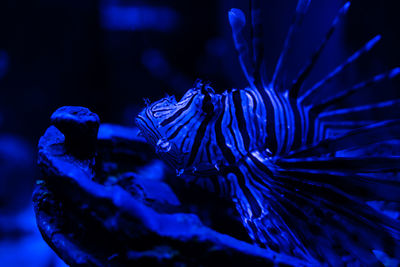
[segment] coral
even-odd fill
[[[231,203],[218,196],[202,192],[200,188],[188,187],[185,183],[175,179],[164,164],[154,157],[152,148],[137,136],[135,129],[115,125],[103,124],[99,126],[98,116],[83,107],[63,107],[55,112],[52,117],[52,124],[40,140],[38,161],[41,173],[33,195],[37,224],[44,239],[68,265],[91,265],[95,266],[165,264],[176,266],[181,264],[192,265],[217,266],[221,262],[231,266],[262,266],[279,264],[301,266],[306,264],[300,260],[261,248],[249,243],[244,229]],[[78,144],[82,145],[85,153],[74,151]]]

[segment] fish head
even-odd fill
[[[175,97],[169,96],[149,104],[139,114],[136,119],[136,123],[147,142],[154,147],[157,154],[167,163],[181,172],[183,170],[200,170],[204,166],[215,166],[209,159],[201,158],[200,154],[204,154],[206,149],[205,138],[209,138],[206,132],[207,125],[217,114],[220,96],[214,92],[211,86],[198,82],[196,86],[188,90],[180,100],[176,101]]]

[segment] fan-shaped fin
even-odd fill
[[[314,136],[312,143],[317,143],[324,139],[331,138],[336,138],[358,128],[377,122],[378,121],[369,121],[365,120],[355,121],[319,121],[317,118],[316,125],[315,129]]]
[[[364,105],[348,108],[326,111],[319,114],[315,120],[313,143],[318,142],[323,139],[332,137],[333,135],[337,136],[369,124],[375,123],[383,119],[396,119],[400,117],[400,100],[392,100],[384,102]]]
[[[369,51],[380,41],[381,37],[380,35],[377,35],[369,41],[360,49],[353,54],[343,63],[335,68],[334,70],[321,80],[319,81],[310,88],[305,91],[304,95],[301,96],[299,100],[302,102],[308,103],[311,101],[312,97],[318,89],[322,87],[327,83],[329,82],[339,74],[347,67],[352,63],[356,61],[359,57]]]
[[[299,0],[297,4],[296,11],[293,20],[293,22],[290,27],[288,33],[286,37],[285,42],[277,63],[273,76],[271,84],[276,86],[277,79],[286,60],[287,54],[289,50],[293,44],[293,36],[294,34],[298,29],[302,22],[310,4],[311,0]]]
[[[260,0],[251,0],[250,3],[251,16],[252,26],[252,40],[253,56],[254,76],[256,80],[261,78],[261,65],[263,58],[263,43],[262,28],[261,13]]]
[[[252,62],[250,58],[249,49],[248,44],[244,36],[243,31],[246,24],[246,18],[244,13],[239,9],[233,7],[228,14],[230,23],[232,31],[233,39],[236,50],[238,54],[239,61],[242,68],[242,70],[246,77],[250,85],[254,86],[254,78],[252,75],[253,71],[251,69],[251,64]]]
[[[372,86],[383,81],[384,80],[388,79],[392,79],[400,74],[400,68],[395,68],[387,72],[377,75],[370,79],[359,83],[350,88],[347,89],[342,91],[331,97],[319,103],[315,103],[315,101],[311,106],[311,112],[318,113],[319,113],[326,108],[335,104],[345,99],[354,93],[358,90],[371,86]]]
[[[339,109],[326,111],[319,114],[318,118],[321,120],[327,120],[329,119],[339,121],[353,120],[356,118],[366,118],[365,113],[373,114],[373,118],[379,118],[394,119],[400,117],[400,99],[394,99],[396,100],[391,100],[378,103],[363,105],[359,106],[355,106],[348,108]]]
[[[400,157],[394,157],[388,156],[386,157],[367,157],[353,158],[351,157],[347,158],[343,157],[331,158],[311,158],[280,159],[275,162],[279,167],[284,168],[289,170],[294,169],[305,169],[338,172],[342,172],[346,171],[352,173],[384,172],[400,171]]]
[[[354,169],[350,171],[336,172],[332,169],[288,169],[279,169],[279,175],[288,175],[314,183],[318,184],[321,186],[332,186],[352,196],[366,201],[379,200],[385,201],[400,202],[400,182],[395,180],[385,179],[384,178],[380,179],[359,174],[352,173],[358,170]]]
[[[399,226],[394,220],[379,213],[365,203],[364,199],[376,198],[381,199],[400,200],[400,182],[381,180],[363,176],[329,172],[305,170],[275,169],[271,173],[269,160],[250,155],[237,169],[226,177],[230,182],[239,213],[242,215],[245,224],[253,239],[281,253],[292,255],[303,258],[311,262],[315,259],[331,265],[348,263],[354,261],[363,264],[380,264],[372,250],[379,250],[393,256],[400,256],[400,249],[398,243],[400,232]]]
[[[295,80],[294,80],[289,92],[289,96],[292,98],[297,98],[299,92],[305,80],[309,75],[315,65],[327,43],[331,37],[335,30],[337,25],[341,19],[347,12],[350,6],[350,2],[346,2],[343,7],[342,7],[333,21],[329,29],[320,45],[316,51],[315,51],[310,60],[302,69]]]
[[[377,75],[370,79],[366,81],[361,82],[345,90],[341,91],[335,95],[322,101],[318,102],[315,101],[310,107],[306,107],[302,110],[303,116],[307,118],[308,128],[309,129],[305,128],[305,137],[307,137],[307,142],[308,144],[312,143],[316,141],[315,134],[319,132],[320,128],[318,117],[326,108],[334,106],[359,90],[379,83],[387,79],[392,79],[400,74],[400,68],[396,68],[386,73]]]
[[[378,262],[372,250],[379,250],[387,252],[389,254],[399,256],[399,248],[397,244],[399,237],[399,227],[397,222],[376,212],[375,210],[368,208],[364,202],[361,202],[356,198],[338,189],[330,184],[331,179],[323,183],[317,183],[307,179],[308,175],[304,177],[283,176],[277,175],[276,179],[282,180],[281,191],[284,195],[280,200],[283,206],[293,205],[291,212],[292,220],[296,222],[292,224],[293,230],[301,232],[306,240],[308,245],[316,252],[323,255],[323,259],[333,266],[336,260],[332,261],[331,255],[335,255],[335,259],[341,259],[341,265],[349,258],[357,259],[358,263],[371,265]],[[299,216],[300,211],[297,211],[296,208],[305,214],[305,219]],[[304,224],[299,223],[302,220],[306,220]],[[351,181],[346,183],[350,185]]]
[[[328,155],[345,149],[349,150],[354,148],[367,147],[378,142],[381,142],[389,140],[400,139],[400,119],[395,119],[372,124],[352,131],[344,135],[337,138],[331,138],[323,140],[316,144],[311,144],[290,153],[285,157],[290,158],[294,158],[318,156]]]

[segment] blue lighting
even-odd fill
[[[261,7],[259,1],[251,1],[251,21],[241,9],[233,8],[229,13],[229,22],[242,71],[248,82],[248,87],[243,89],[230,89],[218,95],[207,82],[197,81],[179,101],[169,96],[148,104],[138,116],[136,122],[147,142],[153,146],[160,158],[177,170],[177,175],[184,178],[192,176],[212,182],[204,187],[212,191],[215,182],[220,187],[231,188],[230,194],[250,238],[257,244],[276,250],[281,253],[325,265],[378,265],[378,260],[390,267],[399,265],[391,257],[400,257],[400,226],[397,220],[400,197],[400,184],[398,177],[400,158],[390,152],[398,143],[392,143],[389,150],[379,152],[380,143],[400,139],[400,120],[397,112],[400,99],[364,105],[350,100],[351,107],[343,108],[343,103],[358,91],[398,77],[400,69],[395,68],[354,84],[337,87],[333,92],[327,93],[326,86],[351,64],[371,50],[380,39],[378,35],[355,52],[313,86],[307,85],[321,55],[329,40],[350,7],[350,2],[345,3],[337,12],[326,33],[312,55],[292,78],[286,71],[292,67],[289,57],[293,57],[294,52],[304,53],[296,49],[295,33],[299,31],[311,0],[299,0],[292,22],[272,76],[267,75],[264,68],[271,62],[265,62],[261,20]],[[145,58],[150,66],[164,66],[158,54],[154,53]],[[381,205],[373,200],[378,200],[397,205]],[[375,118],[368,115],[365,111],[377,113]],[[216,49],[216,56],[223,51]],[[317,92],[324,96],[317,99]]]
[[[9,66],[9,57],[6,51],[2,50],[0,50],[0,79],[1,79],[7,74]]]
[[[115,31],[139,31],[150,30],[164,32],[171,32],[177,28],[179,21],[179,14],[174,9],[167,7],[137,6],[127,6],[105,5],[102,10],[102,23],[104,28]]]

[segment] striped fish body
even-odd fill
[[[206,173],[220,173],[222,169],[236,165],[238,161],[242,161],[249,152],[266,150],[266,140],[267,132],[266,109],[259,93],[250,89],[227,91],[221,94],[215,94],[212,88],[207,86],[208,92],[198,87],[189,90],[180,101],[176,102],[174,98],[168,97],[160,100],[150,105],[141,112],[136,121],[148,141],[154,145],[162,158],[180,171],[189,174],[202,175]]]
[[[241,90],[233,89],[217,95],[209,85],[199,82],[183,96],[179,102],[173,97],[167,97],[148,105],[137,117],[136,122],[146,140],[154,146],[159,156],[176,169],[178,175],[197,176],[203,179],[210,179],[219,186],[225,188],[234,202],[250,237],[260,246],[308,260],[312,264],[327,264],[333,266],[353,264],[358,265],[379,266],[383,262],[394,264],[400,257],[400,225],[398,221],[378,210],[371,204],[375,201],[397,205],[400,201],[400,181],[390,173],[400,171],[400,155],[371,152],[376,144],[390,144],[394,151],[400,146],[400,100],[389,100],[385,102],[344,108],[340,104],[356,91],[386,79],[392,79],[400,74],[400,67],[344,89],[322,99],[315,97],[315,93],[358,58],[370,50],[380,40],[379,36],[372,39],[323,79],[308,90],[300,90],[339,20],[348,10],[349,2],[343,6],[324,40],[313,56],[287,89],[277,88],[287,52],[290,46],[292,33],[300,23],[310,1],[299,0],[295,18],[271,82],[261,73],[262,53],[260,39],[258,1],[252,0],[253,60],[249,58],[246,44],[242,35],[245,23],[245,15],[239,10],[232,10],[229,15],[234,39],[239,55],[239,59],[250,86]],[[379,116],[365,120],[363,113],[374,111]]]
[[[177,169],[179,174],[207,177],[219,177],[218,184],[228,189],[230,196],[235,203],[249,234],[258,245],[313,261],[317,259],[323,261],[326,254],[334,245],[330,239],[332,229],[323,224],[323,217],[330,218],[330,223],[351,232],[356,226],[346,221],[349,215],[338,208],[332,209],[337,201],[359,208],[357,216],[364,216],[371,221],[371,225],[353,234],[360,237],[380,228],[379,223],[397,232],[398,225],[387,218],[382,217],[357,199],[347,196],[345,191],[340,191],[341,187],[334,184],[339,179],[343,182],[343,174],[312,172],[297,170],[298,176],[292,174],[290,170],[281,165],[291,163],[290,159],[286,161],[282,159],[286,155],[290,157],[291,153],[284,150],[294,144],[295,131],[294,112],[286,93],[282,95],[277,104],[270,98],[275,110],[268,110],[259,92],[250,88],[239,90],[235,89],[216,95],[210,86],[206,90],[200,85],[188,91],[179,103],[172,97],[165,98],[151,104],[140,113],[136,121],[147,141],[156,147],[156,151],[164,160]],[[344,187],[350,186],[351,190],[368,190],[368,179],[365,184],[353,185],[350,179]],[[274,145],[268,142],[268,135],[274,136],[277,145],[282,139],[286,146],[276,145],[274,151],[268,148]],[[268,124],[267,112],[279,112],[281,116],[275,116],[273,125]],[[343,248],[338,255],[353,255]],[[367,254],[362,257],[370,263],[373,257]],[[342,239],[337,239],[335,245],[341,248]],[[330,176],[334,183],[324,181],[326,176]],[[382,232],[382,240],[391,239]]]

